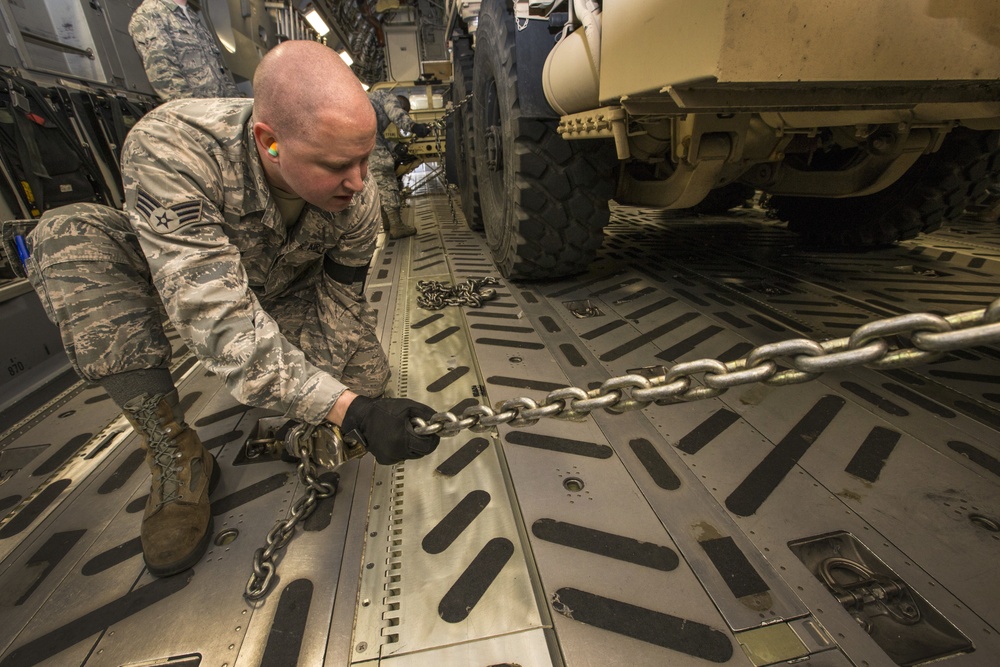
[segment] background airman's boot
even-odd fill
[[[219,472],[214,458],[205,448],[194,430],[187,426],[182,417],[176,413],[176,393],[170,396],[142,394],[124,405],[124,414],[142,437],[142,445],[146,452],[146,461],[151,471],[151,489],[146,505],[140,532],[142,551],[147,568],[155,576],[170,576],[193,566],[203,556],[211,537],[213,525],[209,498],[210,488],[218,478]]]
[[[391,239],[397,239],[407,237],[416,234],[416,229],[412,226],[407,224],[403,221],[399,210],[387,210],[386,214],[389,224],[388,234]]]

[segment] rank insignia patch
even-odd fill
[[[161,203],[140,188],[137,191],[136,209],[148,222],[154,231],[161,234],[170,233],[185,225],[201,219],[202,215],[202,203],[199,199],[178,203],[165,208]]]

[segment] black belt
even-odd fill
[[[369,265],[354,267],[341,264],[324,255],[324,270],[327,275],[334,280],[343,284],[350,285],[357,283],[364,283],[369,269]]]

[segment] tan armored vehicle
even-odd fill
[[[494,0],[453,2],[448,9],[454,44],[455,104],[467,101],[456,115],[457,159],[465,165],[460,185],[466,217],[473,228],[484,228],[496,263],[507,277],[544,278],[581,272],[592,261],[609,217],[608,203],[719,213],[741,203],[755,190],[764,193],[772,211],[806,242],[820,246],[879,246],[931,231],[978,201],[1000,167],[1000,31],[1000,2],[895,1],[762,3],[745,0]]]

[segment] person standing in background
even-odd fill
[[[401,132],[411,133],[420,138],[430,135],[430,127],[423,123],[414,123],[408,114],[410,106],[407,98],[387,90],[369,91],[368,96],[376,113],[377,123],[376,143],[369,160],[370,168],[379,186],[382,208],[390,238],[397,239],[413,235],[417,232],[414,227],[403,222],[401,216],[401,200],[391,147],[384,134],[390,124],[394,124]]]
[[[144,0],[131,17],[128,29],[143,63],[149,82],[163,101],[185,98],[243,97],[223,60],[219,45],[201,17],[196,0]]]

